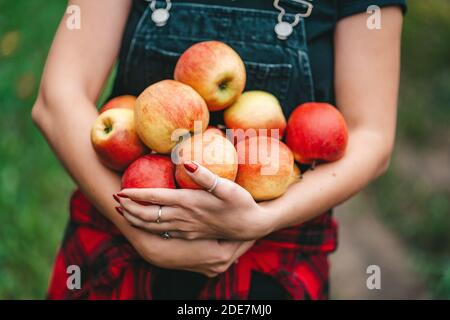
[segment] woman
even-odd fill
[[[399,74],[400,40],[404,0],[280,1],[276,7],[271,1],[173,1],[166,26],[156,26],[151,17],[154,9],[166,6],[159,0],[155,7],[143,0],[72,0],[71,3],[81,7],[81,30],[68,30],[63,19],[55,37],[44,72],[39,95],[32,111],[32,117],[79,188],[71,199],[71,218],[62,247],[57,257],[49,291],[49,298],[121,298],[125,299],[164,298],[224,298],[323,299],[328,297],[328,254],[336,249],[337,230],[330,209],[358,192],[387,169],[394,142]],[[90,127],[97,115],[95,103],[120,49],[118,70],[112,95],[138,94],[151,83],[171,77],[178,55],[194,43],[212,39],[224,41],[238,51],[247,66],[247,89],[269,90],[279,98],[287,117],[298,104],[308,101],[322,101],[336,104],[346,119],[349,127],[349,143],[344,158],[306,172],[302,181],[290,187],[287,193],[275,200],[256,204],[245,190],[228,180],[220,179],[212,193],[198,190],[129,189],[120,191],[120,176],[101,165],[92,149],[89,138]],[[186,171],[206,190],[212,186],[215,176],[203,167],[187,162]],[[294,22],[294,12],[302,15],[290,34],[275,34],[274,27],[281,10],[286,10],[283,21]],[[81,290],[69,290],[66,285],[68,265],[80,265],[82,279]],[[367,26],[367,7],[374,4],[381,7],[381,28],[373,29]],[[215,124],[222,122],[221,113],[215,113],[212,118]],[[142,207],[137,200],[150,201],[156,205]],[[170,240],[163,239],[160,234],[169,230]],[[161,213],[161,223],[154,222]]]

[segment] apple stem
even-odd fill
[[[316,160],[314,160],[311,165],[311,166],[310,170],[313,171],[314,171],[314,170],[316,166]]]
[[[105,134],[107,134],[111,132],[112,130],[112,125],[109,124],[105,126],[104,130]]]

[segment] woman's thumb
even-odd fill
[[[183,164],[186,171],[193,181],[200,185],[206,190],[208,190],[212,188],[216,182],[217,176],[209,170],[196,162],[192,161],[185,161]]]

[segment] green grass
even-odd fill
[[[369,194],[374,198],[380,215],[387,224],[401,235],[409,247],[415,265],[415,269],[421,273],[427,281],[428,286],[435,297],[450,299],[450,235],[448,231],[450,223],[449,213],[450,209],[450,191],[431,189],[427,184],[413,176],[407,176],[400,174],[392,169],[388,174],[375,182],[370,188]]]
[[[435,0],[433,1],[408,1],[409,9],[404,23],[402,57],[402,77],[399,116],[399,130],[400,138],[424,145],[429,141],[434,134],[446,133],[450,119],[450,113],[449,109],[450,99],[450,42],[446,39],[450,39],[450,20],[447,16],[450,12],[450,2],[445,0]]]
[[[31,121],[30,116],[44,62],[55,30],[66,5],[65,1],[55,0],[40,1],[36,0],[18,1],[0,0],[0,43],[9,32],[10,43],[18,40],[16,49],[5,57],[0,46],[0,273],[0,299],[44,298],[53,259],[63,234],[68,217],[68,201],[74,186]],[[409,12],[405,23],[403,52],[402,83],[399,115],[398,144],[407,143],[415,146],[418,155],[426,151],[426,147],[449,134],[450,108],[450,42],[445,40],[450,38],[450,2],[446,0],[409,1]],[[450,238],[448,232],[450,221],[450,190],[426,185],[412,176],[405,175],[394,165],[388,174],[372,185],[370,189],[381,216],[409,244],[417,269],[426,277],[428,285],[436,297],[450,298]]]
[[[432,156],[433,148],[445,148],[450,151],[449,141],[450,129],[450,60],[450,23],[448,16],[450,9],[450,2],[445,0],[433,1],[409,1],[409,11],[405,20],[403,33],[402,76],[400,96],[397,145],[406,144],[414,147],[417,157],[428,153]],[[400,234],[409,246],[418,271],[424,276],[434,297],[450,299],[450,186],[440,187],[425,182],[417,175],[405,174],[401,168],[402,164],[394,154],[393,164],[387,174],[372,184],[369,190],[373,196],[380,215],[387,224]],[[441,170],[450,170],[450,163],[443,163]],[[427,173],[427,167],[418,168]]]
[[[43,2],[34,0],[28,1],[1,1],[0,2],[0,39],[8,32],[15,32],[18,36],[18,46],[11,55],[5,56],[0,53],[0,107],[1,111],[0,124],[1,131],[0,154],[0,298],[44,298],[50,269],[68,217],[68,201],[70,193],[74,186],[57,161],[41,135],[31,122],[30,113],[35,96],[46,55],[59,19],[65,7],[64,1],[55,0]]]

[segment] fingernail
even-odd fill
[[[122,193],[117,193],[117,197],[118,196],[122,198],[130,198],[128,196]]]
[[[198,165],[192,162],[185,162],[184,165],[185,169],[191,173],[193,173],[197,170],[198,166]]]
[[[120,200],[118,196],[114,194],[113,193],[113,197],[116,202],[120,204]]]
[[[121,207],[115,207],[116,211],[122,216],[124,215],[122,211]]]

